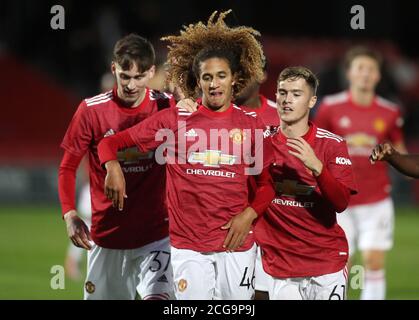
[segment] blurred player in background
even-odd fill
[[[223,12],[216,21],[214,12],[206,26],[202,22],[185,27],[180,36],[171,36],[163,39],[170,42],[169,55],[171,80],[188,96],[195,97],[200,105],[196,112],[192,113],[180,108],[166,110],[123,132],[103,140],[98,147],[100,160],[108,170],[105,188],[108,196],[118,205],[123,206],[125,190],[124,176],[115,157],[117,149],[135,144],[143,151],[158,148],[164,141],[156,141],[156,135],[164,129],[175,137],[167,153],[175,156],[167,165],[168,183],[167,192],[170,220],[170,234],[172,249],[172,261],[177,299],[252,299],[254,292],[254,266],[256,247],[251,229],[253,221],[266,209],[272,199],[273,191],[270,177],[263,168],[266,160],[257,157],[256,170],[260,176],[254,202],[248,203],[247,172],[251,165],[245,160],[251,148],[259,156],[263,152],[257,146],[263,147],[263,124],[256,115],[231,103],[232,95],[246,86],[252,74],[258,79],[262,78],[262,53],[260,45],[255,38],[256,31],[247,27],[229,28],[223,21],[228,12]],[[236,154],[234,145],[251,147]],[[215,143],[210,130],[217,130]],[[260,133],[259,137],[254,136],[257,128]]]
[[[347,235],[351,256],[358,248],[362,253],[362,257],[365,268],[364,286],[360,299],[385,299],[386,286],[385,275],[385,252],[393,247],[394,207],[390,196],[391,188],[390,180],[385,163],[378,163],[373,167],[369,160],[371,149],[377,144],[389,139],[398,151],[406,153],[401,127],[403,122],[398,106],[377,95],[375,91],[381,77],[380,71],[382,60],[378,53],[366,47],[355,47],[347,52],[345,60],[346,75],[349,82],[349,90],[325,97],[315,117],[315,123],[319,126],[345,138],[349,147],[349,153],[353,162],[355,176],[359,189],[359,194],[353,197],[347,210],[338,216],[338,221]]]
[[[419,154],[400,154],[389,142],[385,142],[385,143],[377,145],[372,151],[370,158],[371,162],[374,163],[377,161],[386,161],[396,169],[405,175],[416,178],[419,178]]]
[[[155,57],[154,49],[149,41],[135,34],[131,34],[122,38],[115,44],[111,69],[117,85],[112,90],[85,100],[81,103],[70,124],[61,146],[65,151],[59,170],[59,192],[63,216],[67,226],[68,235],[75,245],[88,250],[88,268],[84,293],[85,299],[135,299],[137,289],[143,299],[170,299],[173,288],[170,261],[170,249],[168,235],[168,221],[164,195],[165,185],[165,168],[155,163],[153,152],[145,153],[139,152],[137,148],[127,148],[118,152],[118,158],[126,174],[127,190],[131,197],[127,199],[125,209],[121,211],[114,207],[103,193],[103,188],[106,172],[100,165],[97,153],[97,146],[104,137],[112,135],[142,121],[158,111],[175,103],[170,95],[151,90],[146,85],[153,76],[155,71],[154,61]],[[87,153],[89,157],[89,171],[92,208],[92,223],[90,231],[75,209],[75,175],[81,159]]]
[[[253,79],[242,91],[239,95],[234,98],[234,103],[240,106],[246,107],[250,110],[256,112],[257,114],[262,120],[266,126],[279,126],[279,119],[275,102],[268,99],[260,93],[260,86],[266,81],[267,77],[267,63],[264,58],[264,69],[263,67],[264,74],[262,79],[258,81],[259,80]]]
[[[309,113],[317,101],[316,93],[318,81],[315,75],[306,67],[291,67],[283,70],[277,80],[277,104],[278,114],[281,120],[281,126],[273,127],[266,133],[271,135],[274,152],[274,160],[270,167],[270,172],[276,186],[276,196],[264,215],[259,218],[255,227],[256,239],[261,248],[263,267],[270,276],[268,281],[269,298],[273,300],[328,300],[335,299],[342,300],[346,298],[348,246],[344,232],[336,220],[336,213],[341,212],[348,206],[350,195],[356,193],[354,179],[345,141],[340,137],[316,126],[309,121]]]

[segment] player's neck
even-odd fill
[[[117,90],[119,100],[124,107],[129,108],[135,108],[139,106],[144,100],[146,92],[146,89],[144,89],[142,93],[140,95],[138,99],[134,102],[128,102],[122,99],[121,100],[121,95]]]
[[[231,100],[226,101],[226,102],[223,106],[219,107],[215,106],[211,106],[205,98],[203,98],[202,101],[202,105],[209,110],[215,112],[223,112],[228,110],[231,104]]]
[[[309,125],[308,120],[304,121],[301,121],[293,123],[286,123],[282,121],[281,124],[281,131],[285,137],[289,138],[303,137],[309,130],[310,126]]]
[[[262,103],[258,92],[255,93],[245,101],[242,102],[237,104],[242,105],[252,109],[258,109],[261,107]]]
[[[351,88],[350,91],[352,101],[357,105],[365,107],[370,107],[373,101],[375,96],[375,92],[373,91],[364,91]]]

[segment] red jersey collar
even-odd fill
[[[209,117],[214,118],[219,118],[227,116],[233,111],[233,103],[230,103],[230,105],[227,110],[226,110],[222,112],[213,111],[203,105],[202,104],[202,99],[198,99],[197,102],[199,104],[198,111]]]
[[[312,146],[314,142],[316,135],[317,131],[317,127],[313,122],[309,121],[309,129],[305,135],[301,137],[305,140]],[[288,138],[282,132],[280,128],[279,128],[278,132],[279,136],[279,140],[285,144]]]
[[[360,105],[355,102],[352,97],[351,91],[349,90],[347,90],[348,97],[350,104],[356,107],[366,109],[371,108],[377,105],[376,98],[377,100],[377,96],[375,93],[370,105],[366,106]]]
[[[259,95],[260,103],[261,103],[260,107],[256,108],[252,108],[244,104],[242,106],[246,108],[250,113],[250,111],[255,112],[258,114],[264,113],[268,105],[267,102],[267,98],[264,96],[260,94]]]
[[[259,114],[259,113],[263,113],[267,108],[268,104],[267,102],[267,98],[264,96],[260,94],[259,97],[261,102],[261,106],[258,108],[254,110]]]
[[[114,99],[114,101],[117,105],[119,107],[118,110],[125,113],[130,114],[136,114],[140,112],[147,105],[148,105],[150,98],[150,89],[146,87],[145,90],[146,90],[145,95],[143,100],[137,107],[133,108],[126,107],[121,100],[118,95],[117,90],[117,86],[115,85],[112,91]]]

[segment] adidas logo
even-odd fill
[[[187,137],[197,137],[198,135],[194,129],[193,128],[183,134]]]
[[[105,138],[109,136],[116,134],[115,133],[113,129],[109,129],[105,134],[104,136]]]
[[[168,283],[168,280],[166,276],[165,275],[164,273],[160,278],[157,279],[157,282],[163,282]]]

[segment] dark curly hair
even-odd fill
[[[186,96],[196,98],[200,94],[197,82],[199,78],[200,66],[201,62],[214,57],[226,59],[235,78],[235,84],[233,90],[234,95],[237,95],[252,79],[259,80],[263,79],[263,67],[265,59],[261,45],[255,37],[261,34],[252,28],[243,26],[236,27],[232,27],[227,26],[223,19],[232,11],[220,12],[216,20],[217,10],[209,18],[207,25],[201,22],[183,27],[178,36],[172,35],[161,38],[161,40],[169,42],[168,48],[169,74],[169,80],[182,89]]]

